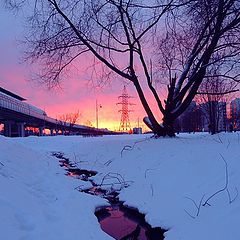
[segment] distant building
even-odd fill
[[[142,134],[142,128],[140,127],[137,127],[133,128],[133,134]]]
[[[230,121],[234,130],[240,130],[240,98],[237,98],[232,101],[231,100],[230,107]]]

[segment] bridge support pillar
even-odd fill
[[[43,136],[43,133],[44,127],[39,127],[39,136]]]
[[[25,130],[24,123],[20,122],[22,123],[17,123],[18,129],[18,136],[20,137],[24,137],[25,135]]]
[[[54,134],[53,129],[50,129],[50,135],[53,136]]]
[[[9,137],[13,136],[12,135],[12,128],[13,122],[11,121],[6,121],[8,122],[4,122],[4,136]]]
[[[26,123],[22,122],[16,123],[12,121],[8,121],[4,122],[4,135],[7,137],[24,137],[25,135],[25,129],[24,124]]]

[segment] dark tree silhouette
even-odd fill
[[[126,0],[63,0],[34,0],[32,5],[34,14],[27,20],[30,27],[30,34],[27,38],[28,48],[27,57],[34,62],[39,61],[43,70],[40,77],[49,87],[58,84],[61,76],[70,65],[84,54],[90,53],[95,64],[101,65],[107,77],[109,73],[113,73],[129,81],[134,85],[139,97],[148,117],[148,124],[157,136],[174,136],[173,123],[186,109],[194,98],[201,83],[205,77],[208,66],[221,62],[224,66],[220,74],[232,80],[239,80],[239,74],[236,69],[239,62],[239,24],[240,20],[239,11],[240,4],[238,0],[154,0],[150,1]],[[153,107],[147,97],[146,91],[150,91],[156,102],[159,110],[163,116],[161,125],[153,112]],[[157,82],[165,82],[168,81],[165,100],[161,100]],[[6,0],[9,6],[15,8],[28,3],[23,0]],[[159,64],[156,69],[155,59],[157,51]],[[148,85],[148,90],[144,87]]]
[[[240,99],[238,98],[236,99],[235,99],[231,102],[230,107],[230,126],[229,130],[232,131],[240,130]]]
[[[227,131],[227,124],[226,105],[230,98],[230,94],[238,90],[236,88],[236,84],[232,82],[227,79],[218,76],[216,77],[210,77],[211,79],[206,78],[202,83],[199,89],[198,94],[196,98],[199,104],[201,111],[208,123],[209,131],[212,135],[216,133],[223,130]],[[223,126],[220,126],[220,122],[221,124]]]

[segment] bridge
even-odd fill
[[[23,137],[28,135],[29,133],[28,129],[33,128],[38,130],[38,135],[43,137],[44,133],[44,129],[49,129],[50,135],[65,134],[73,134],[86,136],[116,134],[116,132],[113,132],[106,129],[100,129],[77,124],[73,124],[49,117],[46,112],[36,107],[25,102],[24,103],[25,99],[5,89],[0,87],[0,123],[4,125],[4,135],[8,137]]]

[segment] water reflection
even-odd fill
[[[164,239],[163,233],[164,235],[165,230],[158,228],[153,228],[147,223],[145,221],[144,215],[140,213],[135,209],[126,207],[121,204],[113,204],[110,206],[102,207],[95,212],[102,229],[104,231],[115,239],[120,240],[159,240]]]
[[[166,230],[159,228],[161,227],[153,228],[145,221],[145,215],[140,213],[137,209],[124,206],[122,201],[121,203],[118,198],[119,191],[112,189],[110,191],[103,188],[102,189],[102,185],[98,185],[90,178],[98,173],[94,171],[82,169],[77,168],[76,165],[71,163],[68,158],[65,157],[63,153],[59,152],[53,152],[52,155],[58,158],[61,167],[64,167],[67,172],[66,175],[77,178],[83,181],[88,181],[91,183],[92,187],[85,189],[78,188],[78,190],[87,194],[95,195],[104,198],[108,200],[110,206],[105,206],[97,208],[95,214],[100,224],[102,230],[117,240],[160,240],[164,239],[164,233]]]

